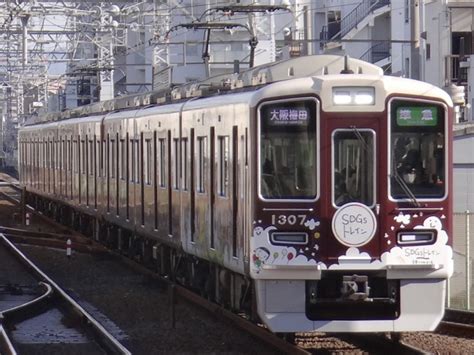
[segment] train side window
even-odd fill
[[[442,106],[430,103],[413,101],[397,100],[392,103],[390,108],[391,114],[390,149],[390,193],[393,198],[403,200],[416,198],[425,199],[439,199],[444,197],[447,191],[446,182],[446,156],[445,111]]]
[[[228,196],[229,172],[228,166],[229,164],[229,136],[219,136],[218,139],[218,194],[222,197]]]
[[[353,130],[342,129],[334,131],[333,138],[333,145],[332,156],[334,169],[332,178],[333,204],[338,207],[350,202],[359,202],[368,206],[373,206],[375,202],[374,163],[376,158],[375,151],[375,135],[374,131],[361,129]]]
[[[205,153],[207,148],[207,136],[201,136],[197,138],[197,165],[196,163],[197,169],[197,192],[201,193],[205,193],[206,163],[205,159],[207,158]]]
[[[159,142],[159,183],[160,187],[166,187],[166,139],[160,137]]]
[[[317,143],[316,134],[317,118],[316,101],[309,99],[283,100],[262,105],[259,110],[259,125],[260,129],[259,144],[259,194],[264,199],[303,199],[314,200],[317,196]]]

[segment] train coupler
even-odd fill
[[[347,275],[343,276],[341,291],[341,295],[343,299],[354,300],[365,300],[369,299],[370,289],[368,281],[368,276],[362,275],[358,275],[354,274],[354,275],[347,276]]]

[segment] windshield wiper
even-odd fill
[[[353,131],[358,140],[362,143],[364,150],[368,152],[369,153],[371,153],[371,146],[369,146],[362,135],[359,130],[356,126],[350,126],[350,129],[351,127]]]
[[[405,193],[411,200],[412,203],[417,207],[421,207],[421,204],[417,201],[416,197],[409,187],[407,185],[405,182],[395,169],[394,170],[394,174],[393,172],[390,176],[395,179]]]

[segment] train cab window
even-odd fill
[[[446,157],[445,146],[446,142],[444,109],[439,105],[422,102],[402,101],[395,101],[391,106],[390,159],[390,186],[391,196],[396,199],[408,199],[412,200],[417,198],[426,199],[444,197],[446,190],[446,166],[445,161]]]
[[[374,181],[374,164],[375,160],[374,137],[375,133],[371,130],[355,129],[352,130],[342,129],[334,132],[333,137],[333,147],[332,154],[333,163],[332,186],[333,204],[338,207],[350,202],[358,202],[370,206],[374,205],[375,186]]]
[[[285,100],[262,105],[260,109],[260,150],[259,165],[260,181],[259,188],[260,196],[265,199],[315,199],[317,195],[317,151],[316,128],[317,120],[316,101],[309,99],[303,100]]]

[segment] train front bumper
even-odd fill
[[[446,293],[446,282],[452,271],[452,266],[446,267],[439,265],[388,265],[382,270],[378,270],[378,275],[382,274],[385,282],[392,285],[396,283],[397,293],[391,300],[391,296],[361,300],[342,300],[338,298],[331,299],[327,298],[310,300],[308,287],[334,275],[334,270],[313,270],[310,279],[299,279],[295,275],[308,276],[309,269],[300,274],[293,269],[284,271],[285,279],[268,278],[255,280],[259,315],[264,323],[274,332],[309,332],[313,331],[332,332],[391,332],[414,331],[433,331],[443,317]],[[337,270],[340,275],[364,275],[364,270]],[[277,276],[276,270],[265,270],[262,274]]]

